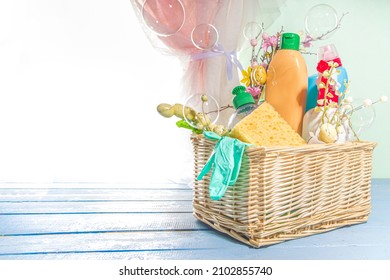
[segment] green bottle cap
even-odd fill
[[[246,88],[243,86],[237,86],[233,89],[232,94],[236,96],[233,99],[233,104],[235,109],[236,109],[242,106],[250,103],[254,104],[255,102],[251,94],[247,92],[246,93]]]
[[[300,42],[300,37],[298,34],[292,33],[284,33],[282,34],[281,43],[281,49],[299,50]]]

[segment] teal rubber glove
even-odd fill
[[[238,177],[244,151],[249,144],[242,142],[237,139],[228,137],[221,137],[215,133],[207,131],[203,133],[206,138],[216,141],[218,141],[215,146],[213,152],[197,178],[199,181],[212,169],[213,169],[211,177],[209,189],[210,197],[213,200],[220,200],[224,195],[228,186],[231,186],[235,184]]]

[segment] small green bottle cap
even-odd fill
[[[233,99],[233,104],[235,109],[236,109],[242,106],[250,103],[254,104],[255,102],[251,94],[247,92],[246,93],[246,88],[243,86],[237,86],[233,89],[232,94],[236,96]]]
[[[284,33],[282,34],[281,43],[281,49],[299,50],[300,42],[300,37],[298,34],[292,33]]]

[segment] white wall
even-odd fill
[[[161,102],[182,102],[179,90],[180,66],[174,58],[164,56],[153,49],[145,36],[128,0],[113,1],[107,0],[15,0],[0,2],[0,182],[129,182],[138,183],[180,181],[188,182],[192,175],[191,150],[187,131],[175,128],[174,120],[164,119],[157,114],[155,108]],[[338,11],[351,13],[344,19],[341,29],[328,41],[335,43],[349,73],[352,84],[351,89],[354,95],[376,97],[385,94],[389,95],[388,73],[387,66],[390,62],[388,32],[390,3],[386,0],[328,0]],[[386,161],[390,155],[389,103],[377,105],[377,120],[364,138],[380,142],[374,157],[374,177],[389,177]],[[282,23],[286,31],[303,30],[303,19],[307,10],[319,1],[310,0],[306,1],[288,0],[282,10],[282,17],[267,31],[276,32]],[[315,57],[308,57],[308,65],[314,74]]]

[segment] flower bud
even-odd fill
[[[258,43],[257,39],[252,39],[251,38],[250,43],[252,47],[256,47]]]
[[[174,110],[172,106],[170,104],[162,103],[157,106],[157,109],[158,113],[164,117],[169,118],[173,116],[174,114]]]
[[[203,102],[207,102],[208,100],[208,99],[207,95],[203,94],[201,97],[201,101]]]
[[[350,96],[348,96],[348,97],[344,99],[346,103],[352,103],[353,102],[353,98]]]

